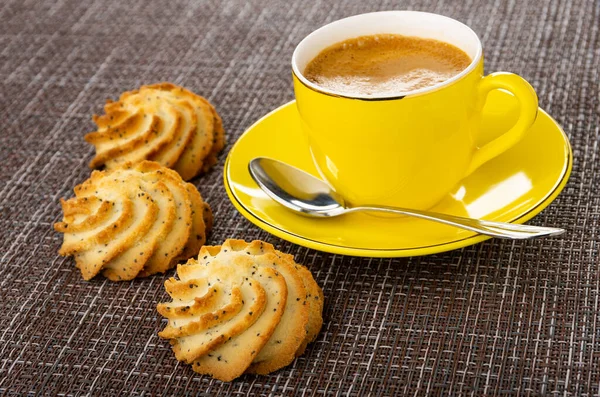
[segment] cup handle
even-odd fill
[[[522,139],[537,117],[538,107],[538,98],[532,86],[524,79],[516,74],[504,72],[496,72],[485,77],[480,81],[478,91],[478,109],[482,109],[485,102],[490,91],[497,89],[501,89],[511,92],[517,99],[520,106],[520,114],[518,119],[514,125],[506,132],[483,146],[476,149],[466,175],[470,174],[481,165],[504,152],[513,146]]]

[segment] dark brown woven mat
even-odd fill
[[[0,394],[97,395],[187,394],[276,395],[402,395],[538,395],[585,396],[600,393],[600,275],[599,262],[600,180],[599,159],[600,2],[595,0],[535,1],[337,1],[299,2],[227,1],[39,1],[5,0],[0,3]],[[50,226],[61,217],[58,198],[71,196],[73,186],[89,176],[87,164],[93,152],[81,136],[92,129],[91,114],[100,111],[105,99],[148,82],[173,81],[210,98],[223,117],[230,144],[258,117],[293,98],[289,61],[294,47],[306,34],[329,21],[363,12],[389,9],[417,9],[445,14],[470,24],[484,41],[488,71],[507,70],[522,74],[537,89],[541,105],[566,128],[574,149],[573,177],[560,197],[531,223],[564,227],[570,231],[558,238],[527,242],[489,241],[472,247],[433,256],[390,260],[344,257],[309,250],[272,237],[247,222],[229,203],[222,185],[222,163],[195,183],[215,210],[216,226],[209,243],[219,243],[229,237],[266,240],[293,254],[312,271],[325,293],[324,327],[318,338],[294,364],[269,376],[245,376],[229,384],[198,375],[175,360],[168,344],[156,336],[162,324],[154,305],[167,297],[161,284],[171,274],[116,284],[100,278],[85,283],[71,261],[56,255],[62,239]]]

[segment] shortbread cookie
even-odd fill
[[[168,319],[168,324],[159,335],[170,340],[177,359],[191,364],[196,372],[209,375],[227,382],[246,372],[265,374],[286,366],[315,338],[322,324],[322,292],[307,269],[295,263],[292,257],[275,250],[272,245],[259,241],[249,243],[239,240],[226,240],[222,246],[203,246],[196,260],[190,259],[187,264],[178,266],[178,280],[171,278],[164,284],[173,301],[157,305],[158,312]]]
[[[89,179],[75,188],[75,197],[68,200],[61,200],[64,214],[63,221],[55,224],[54,229],[64,234],[63,244],[59,252],[63,256],[74,256],[76,265],[81,271],[83,278],[88,280],[100,273],[112,280],[130,280],[134,278],[164,272],[175,265],[178,261],[195,255],[206,240],[207,227],[205,218],[212,224],[210,209],[194,186],[184,182],[177,173],[155,162],[143,161],[135,164],[127,163],[110,171],[94,171]]]
[[[105,107],[105,115],[92,117],[99,129],[86,135],[85,139],[96,147],[96,154],[90,163],[91,168],[105,167],[109,170],[127,162],[136,162],[144,160],[152,160],[177,171],[184,180],[189,180],[201,172],[206,172],[217,160],[217,156],[224,146],[224,133],[221,121],[213,106],[205,99],[181,87],[168,83],[161,83],[142,87],[138,90],[123,93],[117,102],[108,101]]]

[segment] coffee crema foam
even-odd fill
[[[435,85],[453,77],[468,67],[472,59],[463,51],[455,46],[438,40],[392,34],[380,34],[353,38],[337,43],[325,49],[309,62],[303,73],[307,79],[317,85],[343,94],[367,96],[374,95],[394,95]]]

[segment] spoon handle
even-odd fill
[[[360,211],[383,212],[411,216],[453,226],[498,238],[509,239],[530,239],[540,237],[556,235],[564,233],[564,229],[497,222],[468,218],[445,214],[426,211],[383,206],[370,205],[357,207],[347,208],[349,212]]]

